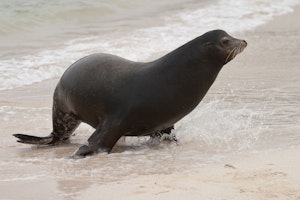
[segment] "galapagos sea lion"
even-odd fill
[[[110,152],[120,137],[125,136],[145,136],[157,133],[170,133],[173,125],[193,110],[199,103],[212,85],[223,66],[231,60],[247,46],[246,40],[235,39],[222,30],[212,30],[198,37],[160,58],[151,62],[135,62],[113,55],[100,53],[87,56],[75,62],[65,71],[56,87],[53,99],[53,130],[49,136],[41,137],[19,134],[13,134],[18,138],[18,142],[31,144],[46,145],[58,144],[62,141],[68,139],[81,122],[91,125],[95,130],[88,140],[88,144],[82,146],[76,151],[75,156],[85,156],[100,152]]]

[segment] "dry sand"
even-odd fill
[[[283,199],[300,200],[300,145],[286,150],[278,149],[253,153],[245,153],[238,155],[233,155],[230,163],[214,164],[204,166],[194,171],[187,173],[178,172],[170,175],[149,175],[113,183],[94,185],[82,192],[78,199],[187,199],[244,199],[253,199],[257,200],[274,199]],[[260,27],[253,31],[246,33],[246,39],[249,45],[239,62],[243,62],[244,67],[248,77],[259,75],[259,67],[284,67],[283,64],[295,65],[299,71],[300,55],[300,26],[299,22],[300,16],[300,7],[296,7],[295,12],[287,15],[277,17],[272,21]],[[293,37],[289,37],[289,32],[295,32],[299,33],[296,39]],[[272,43],[275,47],[273,52],[267,45]],[[278,35],[286,34],[286,37],[271,37]],[[280,57],[281,55],[288,55],[284,58]]]
[[[224,199],[238,200],[253,199],[257,200],[274,199],[291,199],[295,200],[300,199],[300,155],[299,157],[300,147],[280,151],[272,151],[261,153],[257,153],[235,156],[230,163],[218,164],[209,165],[189,173],[177,173],[170,175],[158,175],[144,176],[120,182],[111,183],[103,185],[94,185],[82,193],[78,199],[149,199],[214,199],[219,200]]]

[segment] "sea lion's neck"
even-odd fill
[[[203,47],[201,38],[199,37],[189,42],[169,53],[161,58],[157,60],[155,66],[163,73],[165,73],[165,76],[170,77],[170,74],[177,81],[182,81],[190,84],[193,82],[199,86],[197,87],[210,87],[214,81],[222,67],[223,63],[219,62],[217,59],[213,60],[209,60],[209,54],[208,50]]]
[[[157,60],[153,62],[149,63],[149,67],[147,71],[145,79],[149,80],[151,85],[155,85],[160,84],[158,90],[163,90],[164,87],[167,88],[164,92],[170,96],[177,96],[175,104],[180,107],[184,107],[187,112],[189,112],[196,107],[205,95],[213,83],[223,65],[217,65],[206,57],[207,53],[203,47],[197,45],[197,43],[202,41],[191,41]],[[168,84],[168,88],[164,86]]]

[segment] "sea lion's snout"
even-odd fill
[[[239,40],[239,44],[237,44],[237,46],[239,50],[238,54],[239,53],[241,53],[247,46],[247,42],[244,40]]]
[[[246,48],[248,44],[247,43],[245,40],[240,40],[240,44],[241,52]]]
[[[235,56],[243,51],[247,46],[248,45],[246,41],[244,40],[237,39],[233,38],[229,38],[225,37],[220,40],[220,44],[222,47],[227,49],[227,56],[225,60],[225,64],[232,60]]]
[[[221,38],[219,42],[220,42],[220,46],[223,48],[227,49],[231,51],[233,49],[239,47],[239,48],[243,48],[243,50],[246,46],[247,48],[247,42],[244,40],[237,39],[229,36],[224,36],[226,37]]]

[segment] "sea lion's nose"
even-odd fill
[[[247,42],[244,40],[242,40],[242,43],[245,48],[247,46]]]

